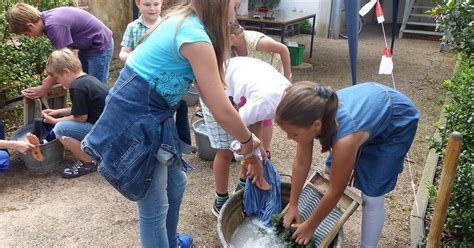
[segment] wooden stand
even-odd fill
[[[430,226],[430,231],[429,231],[427,247],[430,248],[435,248],[440,247],[441,234],[444,228],[444,224],[446,219],[448,206],[453,186],[454,179],[456,174],[457,163],[459,158],[462,142],[462,136],[459,132],[454,132],[449,136],[442,172],[433,216],[433,220]]]
[[[47,95],[42,98],[42,108],[44,109],[49,108],[53,109],[64,108],[66,105],[67,93],[69,92],[60,85],[61,84],[56,84],[48,91]],[[35,101],[29,98],[23,97],[24,111],[24,125],[32,123],[35,116]]]

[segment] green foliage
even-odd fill
[[[308,19],[301,21],[297,24],[299,24],[300,32],[303,34],[311,34],[312,30],[312,25]]]
[[[474,51],[474,0],[449,0],[433,9],[428,12],[434,15],[438,24],[440,24],[441,31],[446,32],[442,39],[460,51],[471,56]]]
[[[295,242],[292,238],[293,233],[297,230],[296,229],[292,227],[286,228],[283,226],[284,213],[279,213],[281,214],[276,214],[272,216],[272,224],[276,234],[279,238],[285,242],[287,247],[296,248],[300,248],[315,247],[315,245],[314,236],[311,240],[307,245],[300,245],[296,243]]]
[[[4,95],[8,99],[21,95],[21,90],[30,87],[40,85],[42,80],[47,76],[45,73],[45,63],[48,55],[53,51],[50,42],[46,36],[36,38],[32,38],[24,36],[18,36],[9,32],[9,27],[5,17],[6,11],[17,2],[25,2],[37,6],[40,11],[53,8],[59,6],[74,6],[74,0],[51,0],[47,1],[31,0],[15,0],[1,0],[0,5],[0,57],[3,61],[0,65],[0,91],[3,91]],[[16,118],[9,114],[8,116],[0,116],[6,122],[7,128],[9,123],[15,123],[14,119],[11,121],[6,119]],[[6,113],[8,111],[2,111],[2,115]]]
[[[433,184],[427,184],[426,186],[428,191],[429,199],[432,202],[436,202],[437,194],[437,189],[435,185]]]
[[[444,106],[444,114],[446,118],[446,125],[438,128],[441,136],[441,141],[431,143],[439,154],[444,154],[449,134],[454,131],[460,132],[463,136],[463,143],[461,153],[458,164],[456,176],[453,189],[451,196],[446,223],[446,228],[453,240],[446,243],[452,245],[467,244],[474,244],[474,204],[474,130],[473,126],[474,118],[474,63],[470,56],[464,56],[461,60],[459,68],[451,80],[446,80],[444,86],[450,94],[451,102]]]

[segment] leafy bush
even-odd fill
[[[442,39],[450,45],[462,52],[471,56],[474,51],[474,0],[450,0],[441,5],[440,5],[430,11],[429,12],[435,16],[437,22],[440,26],[441,31],[446,32]]]
[[[474,63],[470,56],[466,55],[462,57],[459,68],[451,80],[446,80],[444,86],[450,95],[451,101],[449,104],[444,106],[444,114],[446,118],[446,125],[438,128],[441,135],[441,140],[432,142],[433,146],[443,158],[447,141],[450,133],[454,131],[460,132],[463,136],[463,143],[462,148],[448,210],[446,225],[449,236],[452,240],[444,240],[445,244],[451,246],[471,246],[474,242],[474,203],[473,199],[474,193],[474,130],[473,126],[474,120]]]
[[[32,38],[24,36],[18,36],[9,32],[9,27],[5,17],[5,12],[17,2],[25,2],[37,6],[40,11],[53,8],[59,6],[74,6],[74,0],[51,0],[47,1],[31,0],[14,0],[1,0],[0,5],[0,57],[3,61],[0,65],[0,92],[8,99],[21,95],[21,90],[33,86],[41,85],[41,80],[46,77],[44,70],[47,57],[51,52],[52,48],[49,40],[45,36],[37,38]],[[12,119],[12,115],[8,112],[8,116],[0,116],[6,123],[7,127],[11,124],[12,120],[7,120],[5,117]],[[5,115],[7,111],[2,111],[2,115]]]
[[[312,30],[312,25],[308,19],[301,21],[297,24],[299,24],[300,32],[303,34],[311,34]]]

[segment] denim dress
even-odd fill
[[[369,133],[369,138],[359,149],[354,171],[355,177],[354,186],[359,189],[367,196],[376,197],[392,191],[396,185],[398,174],[402,172],[404,159],[413,141],[417,127],[419,115],[414,105],[408,97],[389,87],[375,83],[363,83],[336,91],[340,102],[337,112],[337,120],[339,128],[333,140],[333,145],[340,139],[355,132],[364,131]],[[332,159],[331,153],[326,162],[326,167],[330,167]]]
[[[144,197],[152,181],[154,172],[157,162],[167,165],[171,164],[176,165],[184,171],[188,171],[191,167],[182,158],[180,140],[173,117],[175,111],[159,93],[147,82],[126,66],[122,70],[118,80],[107,96],[103,113],[92,129],[81,143],[81,148],[99,163],[98,172],[114,187],[129,200],[136,201]]]

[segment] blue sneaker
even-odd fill
[[[192,236],[188,234],[179,234],[178,232],[177,237],[178,248],[190,248],[192,246],[193,240]]]

